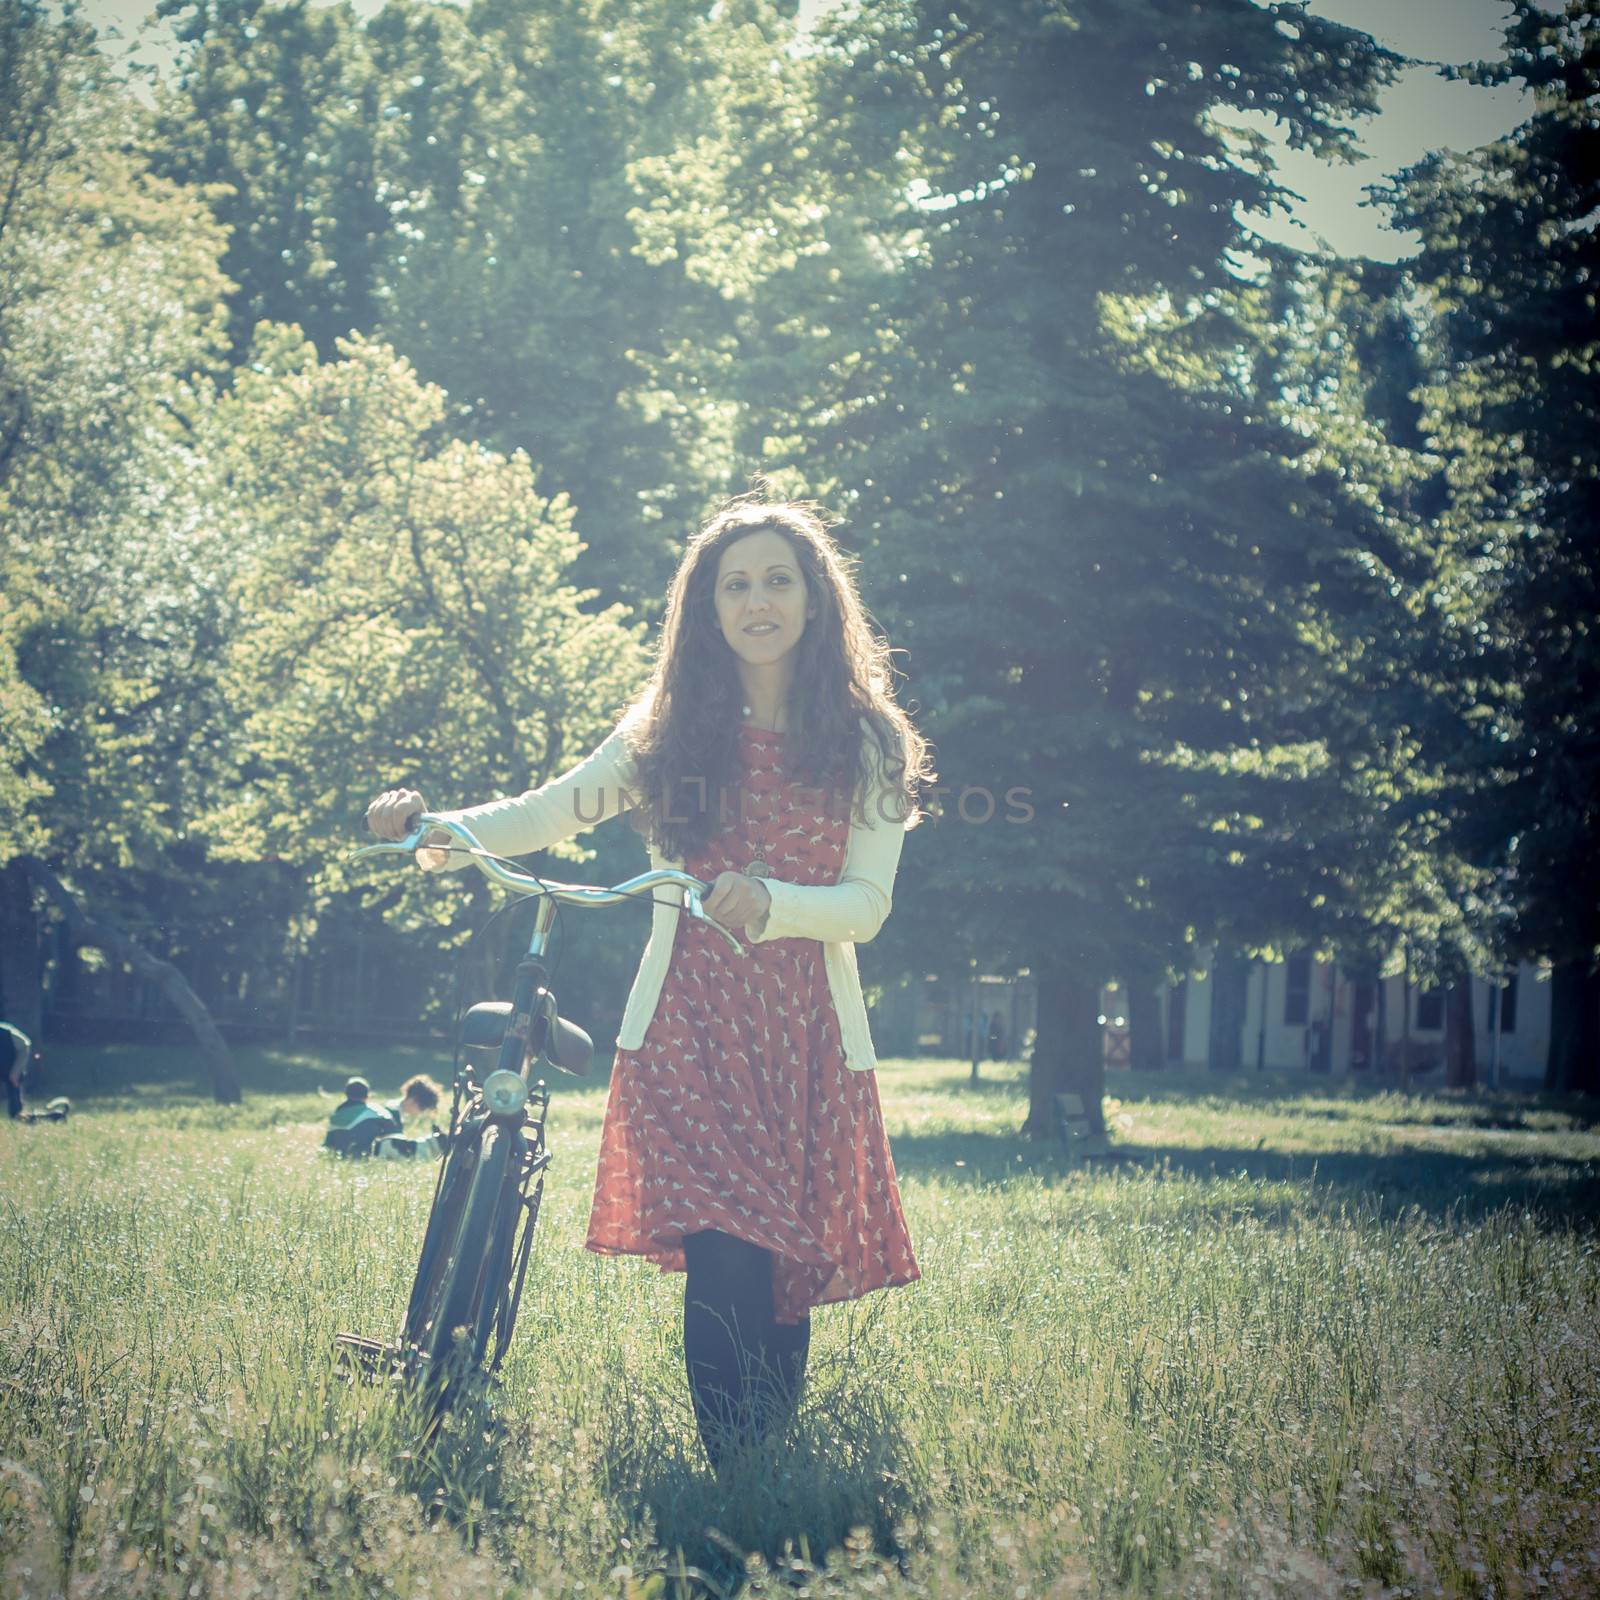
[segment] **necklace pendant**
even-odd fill
[[[745,875],[764,878],[772,876],[772,872],[768,863],[758,855],[749,864],[745,870]]]

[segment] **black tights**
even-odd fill
[[[686,1264],[683,1335],[691,1399],[702,1441],[714,1470],[735,1446],[769,1434],[791,1413],[801,1387],[809,1348],[809,1316],[794,1325],[777,1323],[774,1317],[770,1251],[714,1229],[684,1236]]]

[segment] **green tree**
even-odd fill
[[[237,1096],[225,1050],[170,963],[143,947],[167,943],[148,897],[130,892],[135,863],[160,864],[180,838],[193,800],[191,738],[207,700],[206,662],[218,639],[213,532],[201,509],[201,471],[186,421],[220,355],[221,239],[200,195],[189,195],[150,173],[140,156],[142,111],[112,76],[86,25],[22,4],[0,16],[0,62],[9,88],[0,120],[0,571],[8,603],[0,634],[0,711],[8,735],[2,917],[6,1004],[38,1027],[40,889],[67,913],[74,939],[102,944],[155,977],[200,1023],[219,1097]]]
[[[391,84],[420,85],[393,93],[416,166],[407,168],[404,264],[391,274],[380,324],[382,332],[462,407],[461,426],[495,449],[528,451],[550,483],[567,491],[591,545],[577,571],[606,594],[647,608],[658,605],[678,541],[707,493],[664,418],[643,395],[640,360],[685,313],[683,275],[670,263],[648,263],[636,255],[628,161],[665,136],[693,83],[696,55],[712,73],[723,68],[714,27],[698,12],[666,3],[563,0],[545,6],[481,3],[460,18],[450,50],[423,61],[417,25],[393,8],[371,28]],[[434,137],[454,149],[454,172],[436,172]]]
[[[1600,83],[1600,28],[1590,8],[1572,2],[1557,11],[1519,2],[1507,30],[1503,57],[1453,74],[1484,83],[1520,82],[1532,92],[1535,113],[1507,138],[1468,154],[1439,153],[1405,172],[1390,193],[1400,225],[1418,230],[1424,243],[1410,268],[1437,308],[1440,348],[1433,381],[1425,388],[1426,428],[1448,463],[1451,498],[1440,529],[1477,577],[1475,597],[1485,660],[1510,660],[1506,692],[1496,708],[1509,773],[1488,821],[1505,842],[1506,882],[1514,906],[1509,953],[1554,962],[1553,1020],[1545,1083],[1549,1088],[1600,1092],[1600,874],[1593,842],[1600,815],[1600,703],[1600,581],[1592,551],[1600,469],[1600,342],[1594,304],[1600,252],[1594,221],[1600,191],[1595,114]]]
[[[159,94],[148,149],[154,169],[172,181],[206,194],[215,218],[228,232],[223,265],[233,285],[228,298],[230,344],[236,361],[248,350],[258,321],[297,322],[325,355],[332,355],[335,338],[372,328],[393,232],[392,174],[384,171],[384,91],[351,5],[313,7],[307,0],[160,0],[155,14],[169,21],[181,48],[175,80]]]
[[[1031,789],[1029,824],[929,828],[927,845],[908,844],[907,891],[960,916],[986,963],[1026,963],[1041,985],[1030,1130],[1052,1129],[1054,1094],[1074,1089],[1098,1119],[1102,1083],[1098,988],[1114,975],[1140,990],[1192,963],[1201,945],[1262,947],[1321,935],[1340,886],[1315,846],[1324,812],[1354,829],[1357,795],[1340,784],[1325,709],[1360,641],[1394,621],[1386,579],[1406,558],[1394,527],[1351,487],[1280,402],[1270,289],[1254,288],[1247,251],[1272,269],[1287,263],[1250,234],[1248,218],[1287,202],[1245,113],[1277,116],[1294,142],[1337,156],[1398,61],[1367,38],[1288,6],[1042,3],[1021,6],[874,4],[840,16],[804,86],[815,109],[813,130],[769,179],[740,158],[749,136],[721,149],[733,185],[786,182],[827,219],[804,230],[767,208],[781,244],[725,359],[747,409],[748,438],[846,506],[878,611],[909,655],[911,681],[953,794]],[[648,242],[688,253],[698,240],[705,162],[679,175],[680,202]]]
[[[297,330],[266,324],[214,421],[217,458],[227,466],[233,507],[252,553],[238,577],[225,683],[236,765],[201,823],[215,852],[225,858],[279,861],[306,886],[290,934],[307,942],[332,903],[374,906],[442,951],[460,941],[448,928],[464,897],[486,905],[486,888],[474,873],[446,881],[348,868],[343,859],[361,838],[361,814],[378,789],[410,783],[439,805],[471,803],[542,783],[598,743],[643,672],[641,637],[620,605],[594,609],[594,592],[573,586],[567,575],[581,548],[565,497],[541,495],[526,456],[502,457],[446,432],[447,399],[387,346],[361,339],[338,342],[338,360],[321,363]]]
[[[644,176],[653,157],[704,138],[706,120],[725,80],[767,81],[767,66],[791,34],[788,4],[684,8],[674,0],[561,0],[537,6],[486,0],[461,10],[394,0],[363,26],[346,5],[315,9],[305,0],[162,0],[187,48],[156,133],[155,156],[163,172],[214,193],[216,216],[229,227],[234,351],[243,353],[260,318],[301,325],[324,360],[351,330],[385,339],[452,396],[454,430],[502,453],[522,449],[539,462],[547,485],[567,491],[586,537],[578,578],[647,612],[657,606],[683,536],[708,501],[743,483],[728,453],[715,399],[671,392],[650,381],[666,351],[717,337],[730,319],[724,297],[668,256],[641,254],[637,234],[655,197]]]

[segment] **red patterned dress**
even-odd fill
[[[874,1074],[848,1069],[819,941],[795,937],[748,945],[742,957],[702,923],[680,915],[670,967],[641,1047],[616,1051],[586,1247],[600,1254],[642,1254],[667,1271],[684,1270],[683,1235],[704,1229],[721,1230],[772,1251],[776,1320],[794,1324],[813,1307],[920,1278],[902,1210]],[[783,770],[784,734],[742,728],[743,799],[736,812],[685,869],[708,881],[724,870],[744,871],[759,857],[786,882],[833,885],[842,868],[850,818],[842,806],[818,808],[818,792],[788,782]]]

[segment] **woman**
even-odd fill
[[[892,698],[887,644],[873,635],[845,559],[813,507],[746,496],[727,503],[691,541],[669,589],[662,637],[651,679],[611,736],[581,765],[537,791],[455,813],[491,852],[529,854],[630,807],[655,864],[677,866],[712,883],[705,911],[744,938],[740,956],[710,929],[658,899],[654,928],[624,1015],[609,1093],[586,1247],[600,1254],[638,1254],[686,1275],[683,1334],[692,1404],[708,1458],[719,1469],[734,1447],[770,1432],[792,1411],[805,1371],[812,1307],[918,1279],[882,1118],[853,945],[873,936],[888,913],[904,832],[917,821],[916,789],[931,778],[927,745]],[[425,802],[405,788],[374,800],[368,823],[381,837],[401,838]],[[430,870],[466,865],[467,856],[424,848],[418,858]]]

